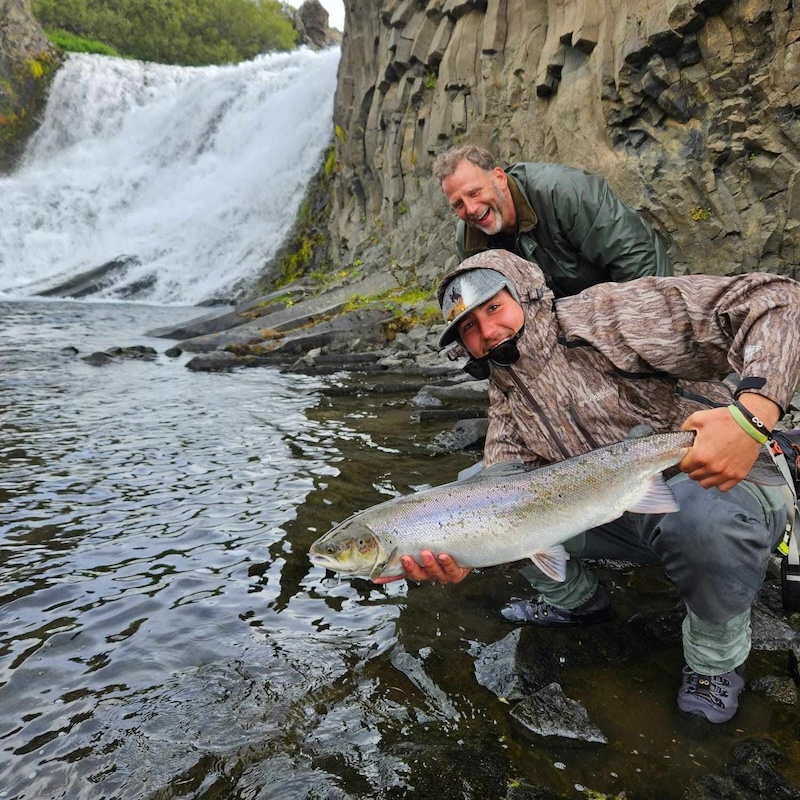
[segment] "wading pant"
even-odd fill
[[[531,563],[521,572],[551,605],[573,609],[592,597],[599,580],[579,559],[608,559],[644,564],[661,564],[676,587],[688,610],[683,625],[684,656],[689,667],[701,674],[711,675],[724,673],[744,663],[750,651],[750,611],[765,578],[770,555],[782,538],[791,501],[788,487],[765,487],[743,482],[727,492],[702,487],[681,473],[668,482],[677,497],[681,511],[668,514],[625,514],[620,519],[578,535],[564,544],[570,555],[565,582],[554,582]]]

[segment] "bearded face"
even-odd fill
[[[503,231],[512,232],[516,223],[514,206],[508,188],[508,179],[502,169],[498,168],[488,172],[467,161],[461,161],[455,171],[442,181],[442,188],[456,214],[467,224],[478,229],[491,236]]]

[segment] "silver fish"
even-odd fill
[[[666,513],[679,510],[676,498],[663,480],[662,471],[680,462],[693,443],[693,432],[674,432],[627,439],[580,456],[530,471],[518,462],[496,465],[466,480],[453,482],[383,502],[349,517],[313,543],[308,554],[312,564],[347,575],[374,578],[404,575],[399,556],[410,555],[418,559],[421,550],[450,554],[462,567],[485,567],[529,558],[554,580],[564,581],[567,555],[562,543],[579,533],[619,518],[625,511],[644,513]]]

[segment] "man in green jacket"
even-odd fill
[[[461,260],[487,249],[504,249],[538,265],[544,272],[549,286],[557,297],[573,295],[594,284],[611,281],[620,282],[650,275],[665,276],[673,274],[664,245],[646,220],[616,197],[604,179],[584,171],[556,164],[518,163],[502,170],[489,152],[474,145],[466,145],[443,152],[434,162],[433,172],[457,217],[456,246]]]

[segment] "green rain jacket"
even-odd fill
[[[518,163],[506,169],[517,218],[517,231],[513,240],[500,234],[491,237],[459,220],[456,235],[457,250],[461,260],[488,249],[508,249],[528,261],[538,264],[545,274],[549,286],[557,297],[573,295],[594,284],[611,281],[622,282],[649,275],[668,276],[673,272],[666,251],[657,235],[643,217],[618,199],[603,178],[584,171],[556,164],[534,163]]]

